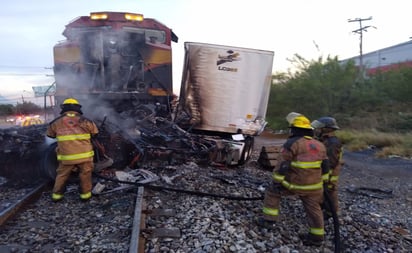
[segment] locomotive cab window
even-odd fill
[[[166,41],[166,35],[165,31],[160,30],[148,29],[136,28],[128,27],[124,27],[123,29],[128,32],[140,34],[144,35],[146,41],[152,43],[159,43],[164,44]]]

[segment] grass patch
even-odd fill
[[[342,142],[346,149],[350,151],[357,151],[366,149],[372,147],[379,149],[376,155],[379,157],[397,156],[406,157],[412,157],[412,134],[386,133],[380,132],[375,130],[369,131],[341,130],[336,132],[337,136]]]

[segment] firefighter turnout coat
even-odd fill
[[[341,169],[343,162],[342,157],[343,153],[341,141],[335,136],[334,132],[327,133],[323,133],[319,140],[324,144],[326,148],[330,166],[330,171],[329,178],[325,181],[327,181],[327,190],[331,199],[334,209],[337,213],[339,211],[338,196],[338,182]]]
[[[59,194],[63,194],[65,185],[72,171],[78,171],[80,180],[81,194],[86,194],[85,198],[87,198],[91,195],[93,162],[94,153],[91,141],[91,137],[97,134],[98,130],[94,122],[82,116],[78,113],[73,111],[68,111],[50,123],[47,130],[47,136],[57,139],[57,147],[56,151],[59,164],[57,171],[53,193]]]
[[[288,139],[282,148],[281,153],[280,167],[275,169],[272,176],[273,177],[270,185],[265,192],[263,207],[263,218],[270,221],[275,221],[278,219],[281,197],[283,195],[297,195],[301,200],[305,209],[310,229],[308,234],[324,239],[324,222],[321,207],[323,200],[323,178],[328,176],[329,168],[325,145],[309,136],[295,136]]]

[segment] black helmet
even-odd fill
[[[316,120],[311,123],[311,126],[316,129],[321,128],[327,128],[336,129],[334,130],[340,129],[336,122],[335,118],[331,117],[322,117]]]

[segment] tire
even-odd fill
[[[46,178],[54,181],[57,173],[56,172],[57,166],[58,168],[58,163],[56,153],[57,142],[53,142],[55,143],[50,144],[48,148],[46,150],[43,159],[41,170],[41,175]]]
[[[56,152],[57,144],[57,142],[53,142],[55,143],[50,144],[48,148],[46,149],[45,154],[43,158],[42,167],[40,168],[42,177],[43,177],[54,182],[55,179],[57,174],[56,170],[57,170],[59,164],[58,164]],[[72,183],[77,183],[79,180],[75,173],[72,172],[72,173],[67,182]]]

